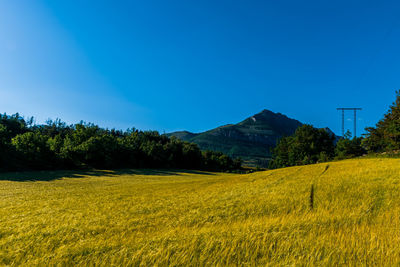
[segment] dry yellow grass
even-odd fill
[[[206,174],[188,173],[140,173],[142,174],[102,172],[77,178],[66,178],[48,181],[0,181],[0,264],[5,265],[136,265],[172,265],[176,266],[199,265],[344,265],[384,265],[391,266],[400,264],[400,159],[358,159],[262,172],[246,175],[210,173]],[[315,189],[314,210],[309,209],[309,196],[312,183]],[[48,176],[63,176],[58,173],[47,173]],[[32,178],[42,174],[31,173]]]

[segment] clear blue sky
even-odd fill
[[[156,1],[84,1],[0,0],[0,112],[13,113],[18,112],[26,116],[35,116],[39,122],[58,117],[70,123],[82,120],[99,124],[104,127],[152,129],[166,132],[185,129],[196,132],[206,130],[224,124],[235,123],[264,109],[282,113],[317,127],[328,127],[340,134],[340,114],[335,108],[339,106],[358,106],[364,108],[359,117],[359,132],[366,126],[374,125],[386,111],[394,99],[396,89],[400,88],[400,3],[384,1]],[[348,120],[346,128],[352,129],[352,121]]]

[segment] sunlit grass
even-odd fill
[[[41,181],[0,181],[0,264],[51,265],[55,264],[76,265],[238,265],[381,265],[398,265],[400,261],[400,159],[357,159],[241,175],[235,174],[174,172],[113,172],[101,171],[88,174],[82,173],[70,178]],[[36,177],[63,177],[65,173],[31,173],[32,180]],[[310,209],[310,186],[314,184],[314,209]],[[9,175],[0,175],[4,179],[11,179]]]

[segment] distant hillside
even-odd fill
[[[293,134],[296,129],[303,124],[298,121],[290,118],[284,115],[267,110],[263,111],[248,118],[237,124],[231,124],[223,126],[201,133],[193,133],[186,131],[179,131],[168,134],[168,136],[174,136],[180,139],[198,144],[202,150],[211,150],[223,152],[233,157],[241,157],[248,165],[257,166],[266,166],[271,154],[270,151],[275,146],[278,139],[283,136]]]

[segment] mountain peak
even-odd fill
[[[270,156],[270,151],[275,146],[278,139],[284,136],[293,134],[298,127],[302,125],[299,121],[290,118],[280,113],[276,113],[266,109],[236,124],[230,124],[218,127],[201,133],[195,134],[182,131],[169,134],[169,136],[175,136],[180,139],[198,144],[202,150],[211,150],[223,152],[233,157],[240,157],[245,160],[246,164],[253,165],[264,166],[265,167]]]
[[[288,117],[280,113],[276,113],[269,110],[265,109],[237,124],[242,126],[249,125],[258,125],[264,128],[268,128],[276,130],[281,134],[284,135],[292,134],[292,127],[296,128],[302,125],[302,123],[294,119]]]
[[[272,111],[267,109],[264,109],[260,112],[258,113],[274,113],[274,114],[276,113]]]

